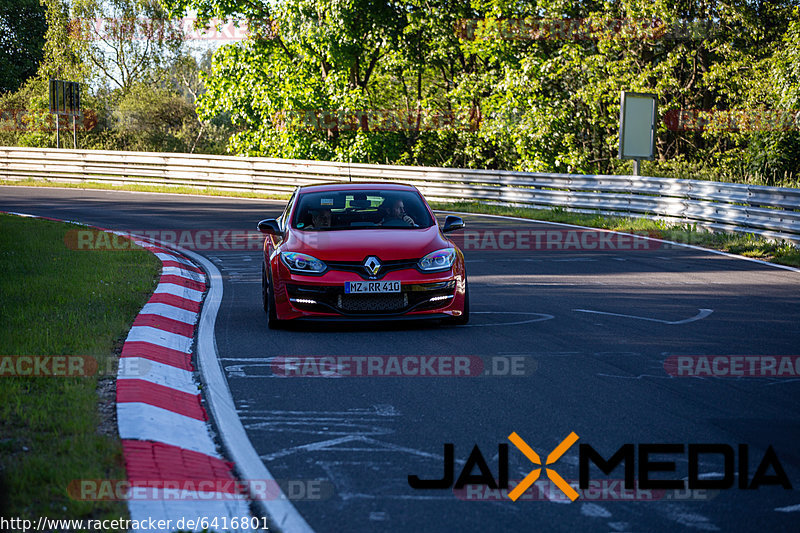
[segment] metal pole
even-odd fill
[[[77,145],[76,124],[76,115],[74,114],[72,115],[73,121],[73,141],[74,149],[77,149]]]
[[[633,175],[635,176],[639,176],[640,174],[640,163],[639,159],[633,159]]]
[[[59,116],[57,112],[56,114],[56,149],[60,148],[59,133]]]

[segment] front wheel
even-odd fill
[[[262,303],[265,313],[269,313],[268,292],[268,285],[269,285],[264,265],[262,263]]]
[[[273,286],[269,279],[264,266],[262,264],[262,294],[263,306],[267,316],[267,324],[269,329],[279,329],[281,326],[281,322],[277,316],[275,302],[275,298]]]

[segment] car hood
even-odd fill
[[[361,261],[372,254],[385,261],[422,258],[427,253],[453,245],[443,238],[437,225],[435,225],[424,229],[369,229],[322,231],[301,231],[291,228],[282,250],[307,253],[323,261]]]

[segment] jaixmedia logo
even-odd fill
[[[750,477],[750,466],[752,457],[747,443],[735,447],[725,443],[655,443],[623,444],[609,456],[603,455],[589,444],[581,443],[578,447],[578,486],[582,491],[594,487],[602,474],[609,476],[620,468],[624,473],[622,488],[634,491],[667,490],[724,490],[729,489],[756,490],[763,486],[776,485],[788,490],[793,488],[775,450],[770,445],[759,460],[752,463],[758,466]],[[457,491],[475,485],[501,490],[513,501],[517,501],[540,479],[543,467],[548,480],[573,502],[581,496],[552,466],[580,439],[573,431],[542,462],[539,455],[515,432],[507,438],[535,467],[511,489],[509,481],[509,443],[499,443],[497,449],[497,476],[492,470],[478,446],[473,447],[456,479],[455,474],[455,444],[444,443],[443,477],[439,479],[422,479],[416,475],[408,475],[408,484],[415,489],[453,489]],[[701,465],[722,463],[722,474],[716,467],[712,478],[709,472],[701,472]],[[687,466],[685,472],[677,467],[685,462]]]

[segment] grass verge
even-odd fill
[[[430,202],[434,209],[469,212],[479,214],[495,214],[608,229],[617,231],[657,233],[658,237],[676,242],[695,245],[789,266],[800,267],[800,248],[791,244],[770,241],[750,234],[731,234],[707,231],[694,225],[671,224],[660,220],[639,218],[611,217],[577,213],[558,208],[550,210],[489,205],[476,202]],[[16,185],[49,187],[89,188],[185,194],[197,194],[213,196],[237,197],[288,200],[289,195],[217,190],[209,188],[203,188],[134,185],[118,186],[96,182],[75,183],[71,184],[29,179],[20,181],[10,180],[0,180],[0,185]]]
[[[71,481],[84,479],[105,480],[126,479],[115,425],[100,413],[101,401],[97,390],[108,390],[115,373],[117,353],[136,315],[156,287],[161,261],[143,249],[125,251],[76,251],[65,246],[64,235],[75,225],[0,214],[0,356],[0,507],[0,516],[34,519],[40,517],[74,519],[113,519],[128,516],[126,505],[119,501],[81,501],[71,498],[67,490]],[[13,355],[48,356],[71,355],[90,356],[97,361],[98,371],[83,377],[28,377],[8,375],[31,368],[16,365]]]

